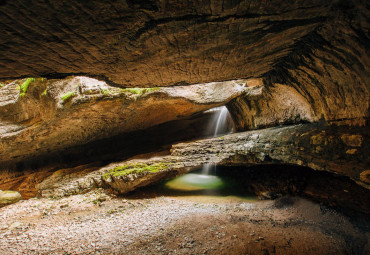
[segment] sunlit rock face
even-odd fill
[[[184,86],[179,86],[171,88],[151,88],[121,89],[109,86],[104,82],[85,77],[70,77],[60,80],[36,79],[29,83],[25,93],[23,92],[26,80],[15,81],[0,88],[0,133],[1,137],[0,158],[1,164],[16,162],[32,157],[50,153],[73,146],[79,145],[120,134],[138,130],[142,130],[168,121],[175,120],[224,104],[244,91],[244,80]]]

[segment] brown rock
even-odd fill
[[[166,122],[182,118],[226,103],[233,98],[243,93],[245,81],[241,80],[188,86],[179,86],[171,88],[147,88],[119,89],[108,85],[104,82],[85,77],[70,77],[62,80],[48,80],[36,81],[30,84],[26,94],[22,98],[16,87],[21,85],[24,80],[11,83],[0,89],[9,92],[2,95],[0,107],[0,135],[2,140],[0,148],[0,161],[3,166],[29,158],[53,152],[70,147],[128,132],[145,129]]]
[[[348,146],[359,147],[361,146],[363,141],[363,137],[360,135],[355,135],[345,134],[341,136],[342,141]]]
[[[370,184],[370,170],[366,170],[366,171],[361,172],[360,177],[361,181],[366,182],[364,183]]]

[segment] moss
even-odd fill
[[[154,87],[152,88],[147,88],[146,91],[147,93],[160,90],[160,88],[158,87]]]
[[[123,92],[128,92],[132,94],[143,95],[143,94],[159,90],[161,88],[155,87],[151,88],[128,88],[120,90]]]
[[[61,96],[61,98],[63,102],[64,103],[71,99],[72,97],[76,96],[76,93],[74,92],[69,92]]]
[[[108,89],[102,89],[101,92],[103,95],[107,96],[111,94],[111,91]]]
[[[116,177],[117,176],[126,176],[131,174],[135,174],[147,172],[153,173],[158,172],[167,168],[170,167],[171,163],[160,162],[162,163],[147,164],[143,163],[129,164],[121,166],[116,167],[112,169],[107,173],[103,175],[103,178],[106,179],[110,177],[111,175]]]
[[[146,89],[138,88],[127,88],[129,89],[124,89],[125,92],[130,92],[131,94],[135,94],[140,95],[144,94],[144,90]]]
[[[22,84],[20,87],[20,97],[24,97],[25,96],[29,86],[35,79],[33,78],[27,78]]]
[[[44,96],[48,95],[47,94],[47,89],[45,89],[42,93],[41,95]]]

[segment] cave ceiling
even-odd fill
[[[36,1],[22,0],[12,1],[0,0],[0,7],[0,79],[4,80],[23,77],[36,77],[61,78],[71,75],[84,75],[106,80],[109,84],[125,87],[143,87],[180,85],[241,78],[262,77],[271,82],[290,83],[298,82],[296,76],[301,76],[300,69],[312,81],[322,83],[316,76],[335,77],[336,72],[346,72],[346,68],[353,72],[352,81],[368,86],[369,82],[368,65],[369,46],[368,21],[369,13],[367,1],[299,0],[292,1],[280,0],[269,1],[251,0],[220,1],[214,0],[202,1],[126,0],[100,1],[94,0],[85,1],[41,0]],[[331,67],[326,70],[317,63],[323,63]],[[339,74],[337,80],[342,80],[343,75]]]

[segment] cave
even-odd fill
[[[369,45],[369,4],[364,0],[266,1],[248,0],[226,1],[167,1],[163,0],[63,1],[16,1],[0,0],[0,26],[3,32],[0,38],[0,254],[362,254],[370,254],[370,220]]]

